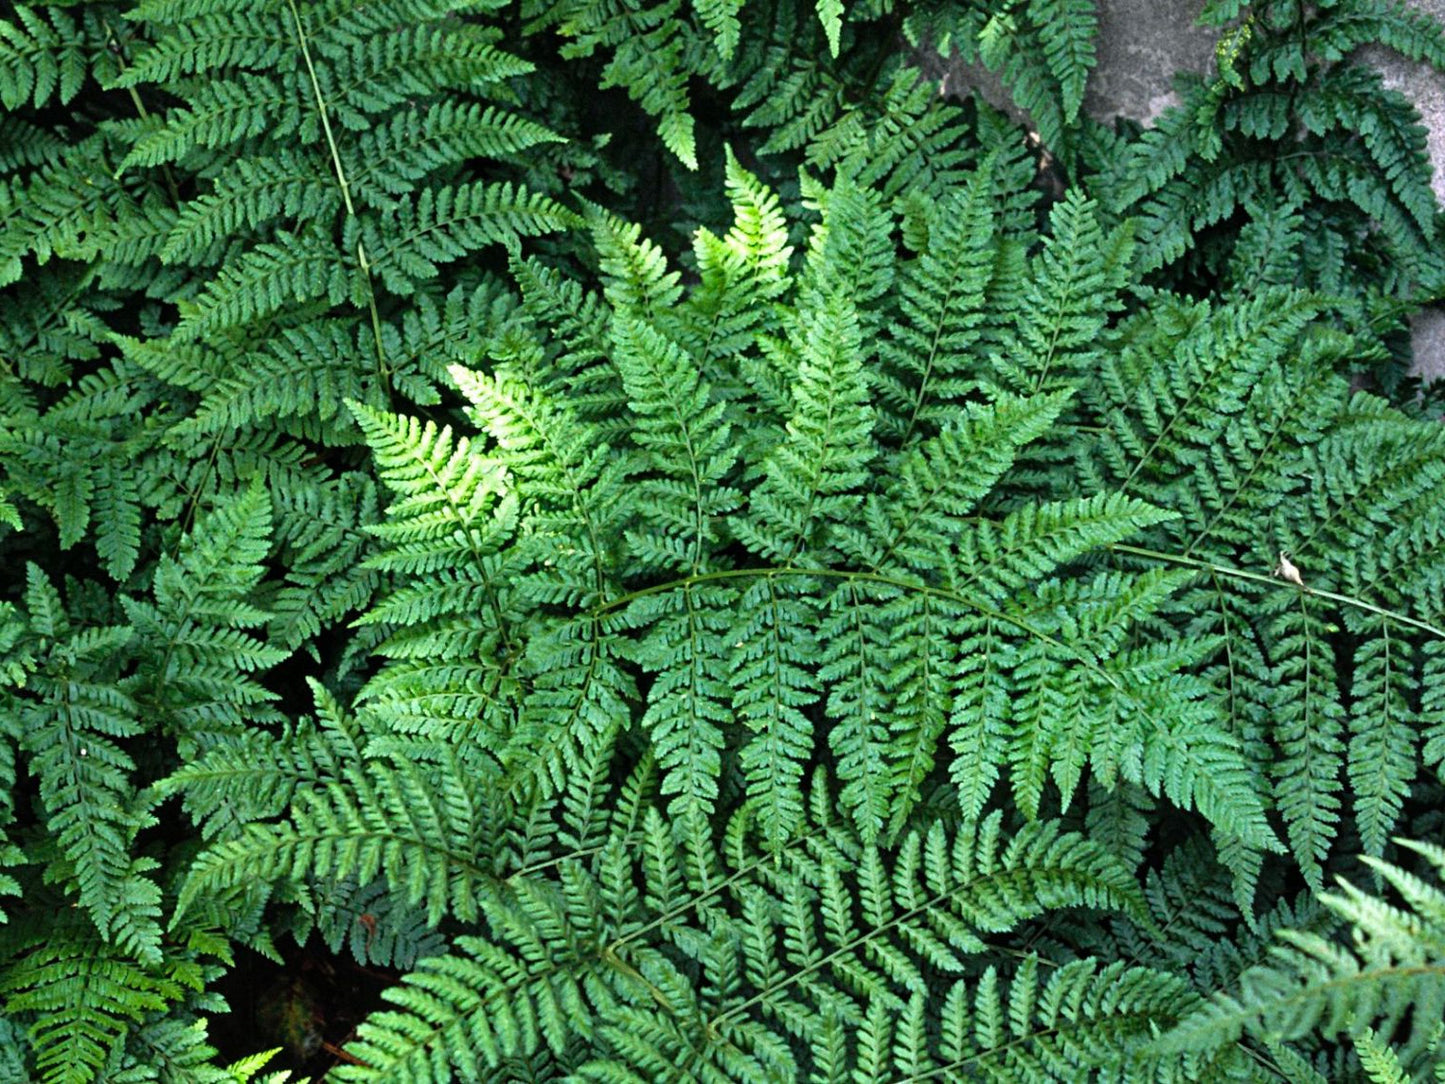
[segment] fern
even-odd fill
[[[905,1021],[928,1011],[919,996],[905,993],[924,968],[956,969],[981,944],[970,930],[1002,931],[1044,908],[1077,902],[1128,907],[1129,893],[1097,851],[1046,826],[999,853],[992,822],[950,838],[942,832],[908,839],[895,863],[864,850],[858,892],[849,891],[837,864],[857,844],[838,836],[813,859],[789,852],[781,867],[768,858],[744,862],[727,881],[737,916],[686,887],[696,872],[679,863],[669,828],[654,814],[643,823],[642,891],[622,889],[627,858],[619,840],[600,851],[595,871],[568,863],[555,885],[515,878],[488,916],[499,940],[468,939],[459,953],[433,961],[393,995],[398,1008],[374,1019],[353,1051],[366,1065],[340,1070],[342,1079],[372,1080],[378,1072],[409,1079],[433,1065],[451,1063],[467,1072],[546,1049],[561,1057],[578,1040],[592,1040],[599,1052],[587,1061],[592,1072],[645,1074],[680,1066],[695,1074],[803,1073],[830,1053],[821,1041],[798,1062],[764,1023],[809,1020],[838,1029],[848,1018]],[[720,925],[704,939],[675,938],[669,927],[696,907]],[[847,976],[857,993],[816,1001],[814,975]],[[794,906],[804,869],[820,879],[816,915]],[[685,975],[700,964],[711,972],[710,985],[694,992]],[[985,902],[996,888],[1012,902]],[[857,1037],[857,1054],[866,1056],[867,1035]],[[835,1039],[846,1049],[854,1044],[835,1030]]]
[[[1322,894],[1321,901],[1353,930],[1352,948],[1344,948],[1306,931],[1282,930],[1272,963],[1245,972],[1241,997],[1221,992],[1160,1040],[1161,1049],[1203,1051],[1238,1038],[1248,1027],[1269,1033],[1276,1041],[1291,1039],[1315,1028],[1327,1036],[1346,1029],[1356,1036],[1372,1072],[1398,1069],[1400,1055],[1380,1045],[1379,1034],[1390,1030],[1411,1005],[1432,1006],[1440,1002],[1441,895],[1438,887],[1412,873],[1376,859],[1367,860],[1372,868],[1402,896],[1404,909],[1343,882],[1339,892]],[[1406,848],[1422,856],[1436,872],[1445,867],[1445,854],[1429,844],[1408,843]],[[1403,1048],[1417,1052],[1431,1039],[1434,1028],[1422,1019]]]
[[[91,1081],[114,1058],[129,1030],[184,998],[186,988],[200,986],[202,970],[193,964],[162,969],[145,967],[100,941],[93,932],[66,924],[55,927],[43,938],[32,932],[28,951],[8,962],[6,980],[1,987],[9,1014],[40,1013],[38,1021],[28,1029],[27,1039],[36,1053],[35,1065],[45,1081]]]
[[[1084,115],[1099,12],[1085,0],[796,2],[333,0],[68,0],[8,8],[0,27],[0,552],[13,573],[0,598],[0,1078],[43,1081],[426,1080],[1416,1080],[1439,1075],[1438,891],[1437,835],[1445,630],[1444,454],[1433,402],[1405,379],[1404,322],[1440,289],[1437,214],[1417,118],[1354,54],[1369,41],[1439,66],[1445,39],[1431,20],[1391,0],[1204,4],[1200,19],[1221,29],[1212,73],[1180,83],[1181,106],[1146,131]],[[393,982],[380,1012],[315,1021],[325,1056],[268,1071],[260,1040],[215,1027],[246,949],[285,970],[298,946],[322,970]],[[924,40],[998,72],[1027,123],[922,78]]]
[[[38,109],[55,97],[62,105],[74,99],[87,75],[84,36],[72,15],[62,9],[50,9],[43,12],[24,7],[15,11],[16,22],[0,24],[0,39],[4,42],[3,65],[0,69],[0,104],[11,109],[28,102]]]
[[[1378,289],[1403,298],[1428,290],[1440,272],[1433,248],[1435,204],[1419,121],[1407,99],[1383,89],[1376,73],[1345,61],[1354,46],[1376,40],[1418,59],[1442,62],[1440,29],[1399,3],[1349,2],[1317,8],[1288,4],[1268,18],[1252,18],[1228,41],[1216,78],[1192,83],[1184,99],[1117,162],[1119,207],[1140,215],[1143,268],[1185,268],[1181,262],[1199,230],[1232,219],[1267,229],[1309,197],[1318,209],[1305,223],[1311,243],[1334,254],[1323,267],[1314,265],[1304,282],[1331,291],[1346,277],[1366,293]],[[1230,250],[1246,238],[1232,225],[1196,258],[1222,271]],[[1237,13],[1229,5],[1209,17],[1223,23]],[[1284,142],[1294,149],[1280,157]]]
[[[137,833],[154,822],[137,805],[130,777],[136,763],[115,740],[134,736],[142,730],[136,701],[115,683],[115,664],[134,633],[125,626],[74,628],[59,595],[38,566],[29,566],[26,598],[31,634],[49,648],[46,667],[25,682],[35,698],[25,705],[23,718],[31,771],[39,781],[49,829],[58,841],[62,867],[102,938],[152,964],[160,961],[159,890],[147,875],[155,864],[130,853]]]

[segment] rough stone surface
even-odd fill
[[[1177,101],[1171,86],[1176,72],[1206,73],[1212,65],[1217,31],[1193,25],[1199,4],[1167,0],[1099,0],[1098,66],[1092,75],[1084,106],[1094,117],[1105,118],[1121,115],[1147,123]]]
[[[1099,0],[1098,66],[1091,78],[1085,107],[1099,119],[1122,115],[1147,123],[1174,102],[1172,76],[1179,71],[1207,72],[1212,64],[1216,31],[1193,26],[1199,3],[1176,0]],[[1429,151],[1435,170],[1434,189],[1445,201],[1445,76],[1382,48],[1368,48],[1364,57],[1383,72],[1386,84],[1409,96],[1416,104],[1427,127]],[[1415,370],[1427,379],[1445,378],[1445,309],[1435,308],[1421,315],[1414,323]],[[998,106],[1008,108],[1006,93],[997,78],[980,68],[934,58],[924,63],[929,75],[945,78],[949,87],[972,86]],[[1445,22],[1445,0],[1407,0],[1411,5]]]
[[[1426,125],[1429,151],[1434,169],[1433,185],[1437,195],[1445,202],[1445,77],[1422,63],[1415,63],[1384,49],[1370,48],[1365,51],[1364,57],[1383,72],[1386,85],[1399,90],[1414,101]],[[1427,380],[1445,379],[1445,309],[1437,306],[1416,317],[1411,328],[1416,372]],[[1412,0],[1412,5],[1445,22],[1445,0]]]

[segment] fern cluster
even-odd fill
[[[1437,216],[1417,117],[1349,54],[1366,39],[1445,63],[1440,28],[1387,0],[1204,4],[1200,18],[1221,28],[1216,68],[1152,129],[1110,128],[1082,111],[1098,18],[1090,0],[920,4],[394,0],[105,0],[18,6],[0,25],[0,399],[0,695],[0,1078],[40,1082],[289,1080],[257,1034],[235,1048],[222,1023],[252,953],[284,965],[298,945],[387,982],[386,1004],[304,1069],[340,1080],[1422,1080],[1439,1074],[1445,963],[1438,812],[1445,731],[1445,435],[1403,381],[1405,318],[1440,289]],[[1009,85],[1034,135],[978,100],[945,100],[903,58],[923,43],[983,61]],[[1046,201],[1036,139],[1068,183]]]

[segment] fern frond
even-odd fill
[[[324,300],[335,306],[347,300],[356,287],[354,270],[338,252],[333,241],[313,231],[297,235],[278,230],[277,242],[264,242],[246,250],[243,256],[223,269],[196,300],[184,305],[176,336],[183,340],[204,338],[278,312],[286,306]]]
[[[1377,857],[1382,855],[1410,790],[1409,782],[1416,774],[1415,738],[1419,725],[1410,706],[1417,701],[1415,669],[1410,642],[1391,629],[1389,621],[1383,618],[1360,623],[1361,642],[1354,661],[1353,692],[1348,753],[1348,775],[1356,820],[1365,854]]]
[[[299,82],[283,83],[267,75],[244,73],[225,80],[207,82],[194,87],[186,109],[169,114],[163,124],[154,125],[137,139],[118,167],[123,172],[139,167],[153,167],[182,160],[197,149],[213,150],[269,132],[278,139],[293,135],[304,121],[302,88]]]
[[[0,974],[0,993],[6,994],[6,1013],[36,1016],[26,1031],[43,1084],[86,1084],[97,1079],[129,1033],[149,1017],[163,1012],[203,985],[199,967],[193,964],[143,966],[81,927],[66,923],[54,926],[50,937],[36,940],[23,955],[9,962]]]
[[[474,919],[492,873],[479,818],[481,797],[460,775],[437,786],[412,765],[348,764],[337,779],[298,792],[292,804],[290,824],[251,824],[239,837],[214,843],[192,867],[180,889],[173,927],[203,899],[257,882],[302,881],[311,876],[368,883],[381,876],[408,906],[423,906],[432,927],[449,913],[465,921]]]
[[[87,42],[74,17],[63,8],[18,5],[12,11],[13,20],[0,20],[0,104],[10,111],[27,103],[38,109],[48,104],[54,95],[62,106],[74,99],[88,73]]]
[[[275,156],[257,160],[242,158],[215,179],[211,192],[184,204],[159,254],[166,263],[186,263],[197,259],[213,246],[277,220],[329,220],[341,207],[341,198],[333,181],[323,173],[320,164],[284,147]]]
[[[915,443],[898,459],[892,480],[866,500],[864,514],[865,531],[840,532],[847,541],[841,543],[850,554],[877,571],[894,575],[905,573],[925,575],[937,568],[939,555],[950,551],[973,525],[970,518],[981,500],[1013,464],[1020,448],[1041,436],[1065,407],[1067,393],[1024,399],[1002,394],[992,405],[964,404],[935,436]]]
[[[561,137],[540,125],[494,106],[441,100],[423,112],[398,112],[386,128],[368,132],[358,142],[357,159],[370,165],[355,172],[355,183],[362,186],[373,185],[380,191],[394,196],[409,193],[418,180],[439,168],[479,157],[504,159],[518,156],[519,152],[542,143],[561,141]]]
[[[1160,1039],[1157,1048],[1166,1051],[1207,1051],[1237,1040],[1246,1030],[1286,1041],[1317,1029],[1320,1033],[1364,1036],[1370,1029],[1391,1032],[1413,1004],[1438,1004],[1445,978],[1445,898],[1438,886],[1381,860],[1367,857],[1365,862],[1401,895],[1407,907],[1396,907],[1342,880],[1340,891],[1322,894],[1321,901],[1350,927],[1353,936],[1349,947],[1310,931],[1280,930],[1273,963],[1245,971],[1238,994],[1221,992]],[[1421,856],[1437,873],[1445,867],[1445,855],[1434,845],[1404,842],[1404,846]]]
[[[361,756],[360,735],[355,723],[318,682],[310,684],[318,707],[315,725],[302,724],[278,737],[252,730],[211,749],[153,785],[150,791],[158,800],[181,794],[185,808],[200,826],[203,838],[234,839],[247,824],[283,814],[300,788],[340,779],[343,769]]]
[[[645,6],[638,0],[607,0],[601,3],[580,3],[575,0],[556,0],[543,17],[546,24],[557,25],[570,40],[560,51],[566,59],[589,57],[602,48],[611,53],[602,70],[600,88],[621,87],[656,121],[662,144],[690,170],[698,169],[694,130],[695,120],[691,114],[686,50],[689,43],[679,18],[680,0],[665,0],[657,5]],[[726,34],[727,24],[726,8],[707,9],[719,19],[718,27]],[[533,4],[533,13],[544,5]]]
[[[669,813],[704,833],[716,803],[726,725],[732,721],[723,636],[731,622],[730,610],[737,593],[725,585],[700,585],[638,599],[627,611],[625,621],[651,627],[634,649],[637,663],[654,676],[642,721],[663,774],[661,793],[677,795],[669,802]]]
[[[1051,73],[1060,86],[1063,121],[1067,124],[1075,123],[1082,105],[1087,78],[1096,61],[1094,43],[1097,27],[1097,15],[1093,0],[1030,0],[1027,17],[1037,28]]]
[[[636,421],[632,439],[646,452],[652,475],[637,482],[639,503],[648,532],[632,531],[630,541],[645,566],[705,571],[719,535],[721,519],[742,504],[742,494],[724,483],[736,457],[722,403],[716,400],[708,383],[701,378],[696,362],[645,324],[621,315],[612,324],[613,360],[619,371]]]
[[[990,967],[975,984],[959,981],[946,994],[944,1042],[937,1062],[930,1062],[930,1076],[987,1074],[996,1078],[1046,1076],[1059,1080],[1100,1071],[1138,1073],[1142,1059],[1121,1052],[1147,1044],[1154,1023],[1185,1016],[1199,999],[1190,987],[1176,976],[1117,963],[1101,968],[1092,960],[1071,961],[1052,971],[1042,971],[1037,957],[1027,957],[1010,983]]]
[[[1131,227],[1119,226],[1106,239],[1099,226],[1096,206],[1073,189],[1050,211],[1051,233],[1041,254],[1033,261],[1018,311],[1018,343],[1004,346],[1007,361],[1002,370],[1013,378],[1017,391],[1036,391],[1071,386],[1095,370],[1102,359],[1095,348],[1110,313],[1120,307],[1118,296],[1129,266],[1132,249]]]
[[[147,83],[167,83],[181,76],[197,74],[213,69],[232,68],[268,69],[294,60],[294,41],[288,27],[268,13],[243,9],[225,12],[161,11],[141,5],[133,16],[167,24],[165,34],[137,55],[112,84],[125,89]]]
[[[1424,143],[1425,131],[1414,118],[1413,109],[1403,95],[1385,90],[1377,72],[1355,67],[1331,69],[1301,102],[1300,118],[1308,131],[1321,136],[1340,126],[1359,134],[1382,175],[1388,180],[1396,201],[1407,211],[1427,242],[1433,239],[1437,201],[1430,188]]]
[[[1000,522],[985,521],[975,533],[964,540],[959,565],[964,586],[976,584],[990,597],[1005,600],[1033,580],[1047,575],[1059,565],[1084,552],[1118,541],[1137,531],[1173,518],[1169,512],[1118,493],[1103,493],[1092,497],[1023,507]]]
[[[21,702],[25,747],[39,785],[44,817],[59,846],[57,873],[72,885],[104,941],[150,965],[160,962],[159,889],[147,876],[156,863],[131,855],[136,833],[156,822],[137,806],[131,775],[137,766],[119,742],[142,731],[137,703],[114,680],[115,665],[135,634],[126,626],[73,628],[62,601],[42,571],[33,564],[28,567],[26,598],[32,631],[54,643],[45,666],[26,680],[32,698]]]
[[[845,520],[859,500],[856,491],[866,479],[865,467],[874,455],[871,436],[872,420],[861,363],[862,348],[857,311],[852,301],[841,293],[815,298],[801,317],[804,342],[795,392],[797,409],[788,427],[788,435],[773,452],[765,466],[763,483],[751,494],[747,516],[735,526],[738,533],[755,551],[780,562],[817,561],[826,544],[820,536],[830,522]]]
[[[751,734],[740,750],[739,763],[767,845],[776,848],[795,836],[803,821],[804,799],[801,786],[805,763],[812,749],[812,721],[804,710],[819,699],[820,685],[806,663],[817,656],[816,603],[793,582],[766,576],[749,585],[737,602],[738,623],[728,632],[733,708]]]
[[[421,282],[436,276],[438,267],[494,243],[514,248],[521,237],[568,229],[580,223],[580,219],[546,196],[521,190],[510,184],[479,184],[424,189],[414,205],[408,202],[384,214],[374,230],[363,230],[363,237],[374,267],[389,290],[406,296]],[[296,292],[297,301],[306,299],[304,293]]]
[[[888,340],[879,348],[884,370],[875,379],[888,410],[880,413],[880,427],[901,446],[920,425],[938,425],[971,386],[964,363],[984,333],[988,316],[987,289],[995,273],[997,254],[993,238],[995,218],[992,160],[978,171],[965,190],[937,212],[930,208],[928,247],[906,266],[899,282],[901,319],[888,329]]]
[[[843,876],[843,853],[820,841],[812,857],[797,846],[758,860],[745,851],[722,887],[733,907],[719,908],[709,898],[716,890],[691,889],[674,829],[652,811],[643,822],[644,855],[637,864],[618,838],[602,848],[591,869],[569,859],[552,881],[520,877],[487,903],[491,937],[466,938],[452,955],[427,961],[388,997],[398,1006],[366,1023],[350,1050],[360,1064],[338,1068],[342,1080],[413,1079],[423,1074],[473,1073],[546,1050],[559,1055],[581,1039],[595,1052],[589,1062],[599,1079],[641,1079],[677,1066],[702,1079],[775,1072],[799,1073],[827,1064],[828,1046],[792,1044],[787,1034],[806,1022],[815,1028],[826,1019],[870,1019],[875,1031],[836,1035],[845,1063],[867,1063],[871,1044],[897,1024],[921,1035],[913,1054],[931,1065],[948,1064],[947,1039],[934,1048],[940,1001],[922,1016],[921,980],[926,968],[955,972],[986,946],[978,934],[1006,930],[1046,909],[1077,903],[1134,910],[1139,904],[1122,870],[1084,840],[1042,825],[1001,849],[996,818],[949,835],[938,826],[924,838],[912,833],[895,853],[866,849],[858,857],[856,884]],[[1133,1000],[1142,1030],[1149,1012],[1176,1019],[1190,997],[1158,976],[1149,988],[1141,968]],[[674,923],[698,907],[720,926],[710,938],[674,936]],[[689,977],[699,964],[712,981],[699,989]],[[825,975],[848,983],[832,992],[818,983]],[[803,875],[818,888],[804,891]]]
[[[184,749],[203,748],[223,734],[241,730],[247,720],[275,718],[264,706],[278,697],[248,674],[270,668],[287,657],[287,651],[267,645],[245,630],[263,625],[271,616],[248,600],[264,573],[263,563],[270,548],[271,505],[259,478],[238,498],[201,518],[184,540],[178,558],[163,555],[155,571],[154,603],[124,599],[125,611],[142,643],[143,659],[137,676],[145,704],[179,739]]]
[[[731,60],[737,48],[741,30],[741,23],[738,17],[743,5],[742,0],[693,0],[693,7],[701,24],[713,34],[715,47],[722,60]]]
[[[789,288],[791,245],[777,196],[741,167],[730,148],[725,151],[725,184],[734,213],[734,225],[721,240],[704,227],[694,234],[693,251],[701,283],[688,300],[689,309],[696,314],[698,331],[683,325],[669,331],[691,349],[704,366],[732,355],[757,336],[780,333],[781,328],[775,315],[763,310],[759,302],[780,297]]]
[[[509,486],[506,472],[500,464],[475,453],[466,437],[453,438],[450,427],[439,428],[432,422],[394,416],[354,401],[347,404],[373,451],[383,480],[399,497],[387,510],[388,522],[370,526],[367,532],[386,541],[387,550],[372,559],[372,566],[391,571],[425,572],[454,567],[462,560],[477,568],[506,541],[516,502],[505,497]]]

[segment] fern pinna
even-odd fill
[[[160,921],[186,858],[161,839],[150,784],[198,755],[246,748],[286,717],[271,669],[301,655],[336,679],[367,650],[334,634],[341,622],[372,599],[380,577],[361,563],[373,545],[360,526],[378,518],[377,488],[342,400],[435,402],[447,361],[471,357],[499,286],[478,266],[442,282],[440,269],[493,249],[498,268],[521,236],[565,229],[576,217],[523,182],[523,152],[559,138],[519,108],[507,84],[532,66],[500,46],[498,28],[460,18],[457,4],[269,4],[160,3],[26,6],[0,18],[0,217],[0,507],[7,568],[18,570],[4,605],[4,811],[9,834],[0,889],[23,894],[0,954],[7,1008],[24,1025],[39,1080],[80,1081],[157,1072],[162,1064],[224,1080],[200,1017],[224,1004],[207,986],[233,962],[219,929],[203,920],[167,935]],[[68,904],[89,922],[64,922],[44,937],[45,917]],[[237,803],[230,824],[286,806]],[[265,938],[259,909],[250,930]]]
[[[1428,403],[1400,399],[1401,319],[1438,286],[1434,207],[1409,109],[1343,55],[1367,35],[1428,60],[1440,56],[1434,26],[1383,0],[1205,4],[1222,35],[1217,70],[1153,131],[1110,130],[1082,113],[1098,12],[1088,0],[929,4],[525,3],[150,0],[27,6],[0,28],[0,551],[16,573],[0,605],[0,1079],[76,1082],[286,1080],[256,1048],[218,1053],[245,952],[280,961],[301,945],[391,985],[385,1006],[335,1042],[329,1080],[1411,1080],[1439,1073],[1442,976],[1437,847],[1445,624],[1440,517],[1445,452]],[[958,49],[1001,73],[1068,183],[1045,203],[1034,143],[987,104],[946,101],[895,54],[899,39]]]
[[[1329,366],[1347,342],[1320,322],[1324,301],[1278,292],[1206,306],[1166,297],[1106,330],[1130,256],[1127,229],[1105,238],[1097,206],[1075,195],[1058,205],[1038,256],[1007,262],[987,165],[959,202],[913,222],[922,251],[895,259],[897,219],[875,194],[847,179],[805,188],[818,216],[796,261],[776,199],[730,158],[735,224],[725,237],[698,232],[691,290],[638,230],[599,213],[591,223],[602,275],[596,295],[530,258],[513,261],[523,300],[491,337],[489,368],[452,370],[477,436],[353,403],[394,502],[373,532],[393,588],[360,622],[381,629],[383,666],[356,699],[359,762],[292,793],[290,818],[229,833],[198,861],[181,893],[182,907],[252,906],[258,882],[388,884],[398,905],[472,930],[393,993],[397,1007],[363,1028],[346,1080],[534,1072],[646,1080],[675,1065],[701,1080],[1008,1072],[1232,1073],[1243,1048],[1155,1048],[1151,1036],[1201,1011],[1199,997],[1236,973],[1103,963],[1065,930],[1044,934],[1051,980],[1036,974],[1039,906],[1101,908],[1133,936],[1169,943],[1168,924],[1096,865],[1082,829],[1140,863],[1166,809],[1195,812],[1210,825],[1221,908],[1255,924],[1257,887],[1276,854],[1317,870],[1345,817],[1335,778],[1359,778],[1349,823],[1377,851],[1395,824],[1431,722],[1419,694],[1439,614],[1374,580],[1337,583],[1310,557],[1310,541],[1368,529],[1392,538],[1377,500],[1424,500],[1439,468],[1416,466],[1417,487],[1382,497],[1362,479],[1337,500],[1293,492],[1361,424],[1438,464],[1436,430],[1351,393]],[[1051,889],[1031,873],[964,893],[1000,914],[952,913],[948,885],[976,860],[1003,876],[1002,858],[960,857],[1010,824],[1014,860],[1072,855]],[[217,752],[174,777],[195,810],[219,810],[230,790],[212,778],[231,753]],[[1070,1005],[1046,1025],[986,1023],[1005,987],[1024,1004]],[[1336,621],[1354,630],[1361,660],[1352,682],[1320,663]],[[1067,447],[1096,492],[1074,497],[1044,468]],[[1305,587],[1248,567],[1287,546],[1311,576]],[[1281,381],[1309,379],[1313,413],[1280,415]],[[982,224],[963,260],[947,218],[961,210]],[[935,852],[923,888],[891,871]],[[1034,295],[1039,304],[1000,313],[1000,299]],[[565,335],[546,333],[555,312],[570,313]],[[1083,293],[1044,303],[1066,281]],[[975,344],[944,358],[939,343]]]

